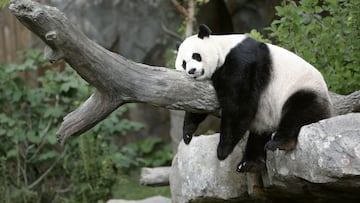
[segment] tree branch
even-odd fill
[[[56,8],[47,6],[28,0],[12,0],[9,7],[18,20],[44,41],[48,46],[45,50],[45,57],[52,62],[63,59],[85,80],[97,88],[96,92],[83,104],[76,110],[67,115],[57,133],[60,141],[72,135],[78,135],[86,131],[102,120],[122,104],[129,102],[138,102],[149,103],[153,105],[171,109],[183,110],[197,112],[218,112],[219,106],[214,89],[210,81],[195,81],[186,77],[183,73],[163,67],[154,67],[142,64],[136,63],[105,49],[89,39],[65,17],[65,15]],[[338,100],[334,104],[337,113],[344,113],[359,109],[360,92],[356,92],[349,96],[337,96]],[[346,104],[344,108],[338,108],[339,103]]]
[[[186,9],[176,0],[171,0],[172,3],[175,7],[180,13],[181,15],[182,13],[183,17],[187,18],[189,14],[188,13]]]
[[[333,104],[334,109],[334,113],[335,115],[339,115],[346,114],[352,112],[360,112],[360,91],[356,91],[346,96],[345,96],[330,92],[330,96]]]

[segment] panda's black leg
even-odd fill
[[[202,121],[206,118],[208,114],[203,114],[187,112],[185,114],[183,128],[183,139],[185,143],[185,144],[189,144],[192,138],[193,134],[197,129],[197,128]]]
[[[238,172],[260,172],[265,170],[266,168],[266,152],[264,148],[265,144],[271,139],[271,133],[261,133],[263,134],[250,133],[249,136],[246,146],[244,155],[242,161],[238,164],[237,169]]]
[[[219,160],[223,160],[227,158],[227,157],[233,150],[236,145],[243,137],[248,129],[256,111],[256,108],[252,108],[245,104],[238,102],[240,104],[237,104],[230,99],[222,103],[221,127],[220,139],[219,144],[217,150],[217,155]]]
[[[272,140],[268,142],[265,146],[266,149],[273,151],[277,149],[284,150],[291,150],[295,148],[297,143],[297,138],[300,130],[302,126],[327,118],[331,116],[331,110],[328,101],[314,92],[310,90],[300,90],[295,93],[286,101],[282,110],[282,117],[277,131],[274,136]]]

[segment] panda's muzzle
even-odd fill
[[[195,79],[196,79],[204,75],[204,71],[205,73],[204,69],[200,68],[202,69],[198,71],[197,70],[196,68],[193,68],[188,71],[187,72],[187,73],[189,76],[194,78]]]
[[[196,70],[197,69],[193,68],[189,70],[188,73],[189,75],[193,75],[196,71]]]

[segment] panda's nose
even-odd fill
[[[188,72],[188,74],[192,74],[191,75],[195,73],[196,69],[194,68],[190,69]]]

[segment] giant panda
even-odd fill
[[[242,34],[212,35],[210,29],[205,25],[200,25],[198,34],[186,38],[178,47],[175,65],[177,70],[183,71],[190,77],[196,80],[211,79],[221,107],[220,139],[217,149],[217,156],[219,160],[224,160],[233,150],[236,144],[249,132],[249,136],[247,142],[244,155],[237,167],[237,172],[258,172],[265,169],[266,150],[291,150],[295,148],[299,131],[302,126],[330,117],[332,107],[328,92],[327,86],[320,72],[304,60],[295,54],[283,48],[270,44],[259,42]],[[205,118],[206,114],[186,112],[184,120],[183,133],[184,143],[189,144],[197,127]]]

